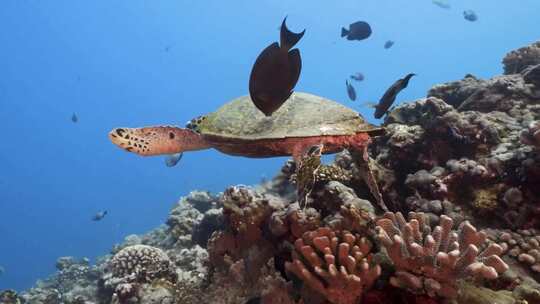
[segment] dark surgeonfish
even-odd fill
[[[449,9],[451,8],[450,4],[443,0],[432,0],[432,3],[437,6],[444,9]]]
[[[407,87],[409,80],[417,74],[411,73],[402,78],[396,81],[384,94],[377,105],[375,105],[375,109],[374,118],[378,119],[385,115],[388,111],[391,106],[394,102],[399,92]]]
[[[280,43],[274,42],[262,51],[254,63],[251,73],[249,83],[249,88],[250,96],[255,106],[267,116],[272,115],[291,95],[300,75],[301,69],[301,58],[299,49],[290,49],[304,36],[305,30],[299,33],[294,33],[288,30],[286,26],[286,17],[282,23],[280,31]]]
[[[71,119],[71,120],[73,123],[77,123],[78,121],[78,117],[75,112],[74,114],[73,112]]]
[[[370,26],[367,22],[362,21],[358,21],[349,25],[349,29],[348,30],[343,27],[342,28],[341,33],[341,37],[346,37],[347,40],[363,40],[367,38],[372,34],[372,30]]]
[[[465,10],[463,13],[464,18],[469,21],[474,22],[478,20],[478,17],[476,13],[472,10]]]
[[[95,214],[92,218],[93,221],[100,221],[106,216],[108,212],[105,210],[106,211],[101,211]]]
[[[359,72],[355,73],[356,74],[350,76],[350,78],[356,81],[360,82],[364,80],[365,78],[365,77],[362,73]]]
[[[391,48],[394,44],[395,42],[391,40],[389,40],[385,42],[384,47],[386,49],[387,49]]]
[[[177,153],[173,154],[166,156],[165,161],[166,166],[169,167],[173,167],[177,165],[177,164],[181,159],[183,155],[183,153]]]
[[[353,101],[357,100],[356,99],[356,92],[354,88],[349,82],[350,81],[346,80],[346,85],[348,97]]]

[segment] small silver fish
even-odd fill
[[[183,155],[183,153],[177,153],[173,154],[166,156],[165,161],[166,166],[169,167],[173,167],[177,165],[177,164],[181,159]]]
[[[387,49],[391,48],[394,44],[395,42],[391,40],[389,40],[385,42],[384,47],[386,49]]]
[[[0,267],[0,276],[4,274],[5,272],[5,268],[1,266]]]
[[[105,211],[101,211],[95,214],[92,218],[93,221],[100,221],[107,215],[108,211],[104,210]]]
[[[73,123],[77,123],[78,121],[78,117],[75,112],[74,114],[73,112],[71,119],[71,120]]]

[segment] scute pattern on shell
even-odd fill
[[[169,278],[174,280],[176,276],[173,265],[165,252],[158,248],[145,245],[133,245],[125,248],[116,253],[109,263],[110,268],[114,278],[121,278],[132,277],[133,280],[140,281],[151,281],[157,278]]]
[[[368,123],[356,112],[338,103],[312,94],[295,92],[272,116],[266,117],[254,106],[249,96],[240,97],[224,105],[216,111],[207,115],[198,125],[198,131],[204,135],[216,136],[228,139],[248,140],[284,138],[289,137],[303,137],[327,135],[349,135],[378,129]]]

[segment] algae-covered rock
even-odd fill
[[[516,301],[512,295],[512,292],[503,290],[499,291],[495,291],[491,289],[480,287],[475,286],[469,283],[462,283],[460,286],[460,292],[456,302],[459,304],[528,304],[521,301]]]

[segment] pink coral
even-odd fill
[[[405,288],[415,293],[452,298],[457,297],[457,280],[468,277],[475,277],[489,279],[496,279],[498,274],[507,270],[508,266],[499,256],[502,252],[502,247],[494,243],[489,244],[481,253],[479,249],[486,240],[486,234],[482,232],[477,232],[475,228],[467,222],[461,223],[459,231],[452,231],[453,223],[452,219],[444,215],[440,216],[440,226],[436,226],[432,231],[425,221],[424,214],[411,212],[408,223],[401,213],[394,213],[388,212],[377,223],[378,237],[396,268],[396,272],[389,282],[394,286]]]
[[[380,265],[370,265],[371,257],[370,253],[372,245],[365,237],[356,236],[346,231],[334,231],[326,226],[313,231],[304,233],[303,237],[296,240],[293,255],[293,261],[285,263],[286,269],[304,282],[311,290],[321,293],[330,303],[341,304],[350,304],[357,303],[365,290],[369,289],[381,273]]]

